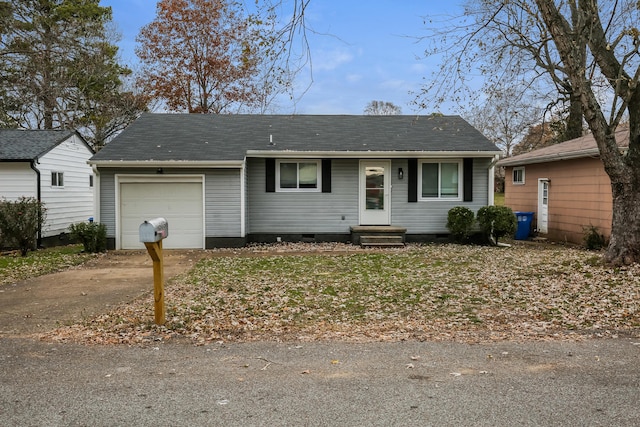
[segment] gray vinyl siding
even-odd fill
[[[265,192],[265,159],[249,157],[245,173],[246,185],[246,219],[245,234],[275,233],[292,234],[314,234],[318,233],[341,234],[350,234],[350,227],[359,225],[359,159],[335,159],[331,160],[332,188],[331,193],[313,192]],[[487,204],[490,158],[478,158],[473,161],[473,201],[421,201],[408,203],[408,164],[406,159],[393,159],[391,171],[392,194],[391,225],[406,227],[408,234],[447,234],[446,222],[448,210],[455,206],[466,206],[474,211]],[[242,237],[241,188],[241,169],[169,169],[165,168],[164,174],[205,174],[205,199],[206,237]],[[100,173],[100,221],[107,226],[108,237],[115,238],[115,174],[144,174],[155,175],[155,170],[143,169],[102,169]],[[404,172],[404,179],[400,180],[397,172],[400,167]]]
[[[206,237],[241,237],[241,213],[240,196],[241,192],[240,169],[170,169],[164,168],[164,177],[172,174],[187,175],[205,175],[205,231]],[[107,237],[116,238],[115,178],[115,174],[147,175],[151,177],[155,176],[155,169],[101,169],[100,174],[100,222],[107,226]]]
[[[99,204],[98,221],[106,226],[107,230],[107,238],[116,238],[115,202],[115,171],[111,169],[107,169],[105,170],[99,170],[99,176],[97,181],[99,186]]]
[[[349,227],[359,225],[359,159],[332,159],[332,193],[306,192],[265,192],[265,159],[248,159],[248,196],[247,200],[248,233],[289,233],[293,234],[334,233],[350,233]],[[406,159],[392,159],[391,176],[392,192],[391,225],[406,227],[408,234],[448,234],[446,226],[448,210],[455,206],[466,206],[474,211],[487,204],[490,159],[478,159],[473,162],[473,202],[453,201],[419,201],[415,203],[408,203],[408,164]],[[404,177],[401,181],[398,177],[398,168],[403,168]]]
[[[241,169],[214,169],[205,172],[205,206],[206,228],[205,232],[207,237],[241,237]]]
[[[312,192],[265,192],[265,159],[249,158],[247,162],[247,182],[248,192],[247,201],[248,233],[300,233],[304,234],[321,233],[350,233],[350,226],[358,225],[358,173],[359,163],[357,159],[333,159],[331,163],[332,175],[332,193]]]
[[[392,209],[392,224],[407,228],[407,234],[449,234],[446,226],[448,210],[456,206],[465,206],[476,212],[481,206],[486,206],[488,202],[489,168],[492,159],[478,158],[473,160],[473,198],[472,202],[456,201],[419,201],[412,203],[408,203],[408,188],[406,176],[407,166],[407,160],[394,160],[392,170],[397,172],[397,168],[402,167],[405,172],[405,179],[401,181],[397,180],[397,176],[393,177]]]

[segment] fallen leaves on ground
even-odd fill
[[[349,245],[282,244],[238,249],[233,254],[213,252],[190,272],[175,279],[165,287],[166,325],[154,325],[153,294],[79,324],[58,329],[44,338],[94,343],[142,343],[182,337],[201,344],[213,341],[296,340],[388,341],[407,340],[455,340],[468,342],[511,339],[542,339],[575,338],[623,333],[636,334],[640,323],[640,265],[615,268],[602,265],[601,254],[564,246],[516,244],[509,248],[446,244],[412,245],[398,249],[362,249]]]
[[[0,286],[17,282],[25,279],[72,268],[101,255],[81,252],[81,247],[77,245],[70,245],[39,250],[30,252],[24,257],[20,256],[19,252],[15,252],[0,256]]]

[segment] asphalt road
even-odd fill
[[[549,342],[476,344],[417,342],[351,344],[343,343],[276,343],[214,344],[196,347],[188,343],[154,343],[145,347],[107,346],[85,346],[41,342],[27,338],[0,338],[0,426],[553,426],[640,426],[640,339],[619,338],[571,342]]]

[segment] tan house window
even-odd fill
[[[521,185],[525,184],[525,168],[523,167],[517,167],[513,168],[513,184],[517,185]]]

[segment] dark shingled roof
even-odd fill
[[[293,115],[211,115],[189,114],[144,114],[112,141],[92,157],[91,161],[242,161],[249,151],[264,151],[276,153],[285,151],[302,152],[334,152],[340,154],[351,152],[456,152],[498,153],[498,149],[479,132],[459,116],[407,116]]]
[[[514,166],[520,166],[530,164],[564,160],[599,156],[599,151],[594,137],[591,133],[581,137],[545,147],[541,148],[525,153],[500,160],[496,165],[505,167]],[[615,131],[615,138],[619,148],[623,150],[627,149],[629,145],[629,129],[626,127],[622,127]]]
[[[71,137],[76,132],[69,130],[28,130],[0,129],[0,160],[11,161],[28,161],[36,159],[45,154],[59,144]]]

